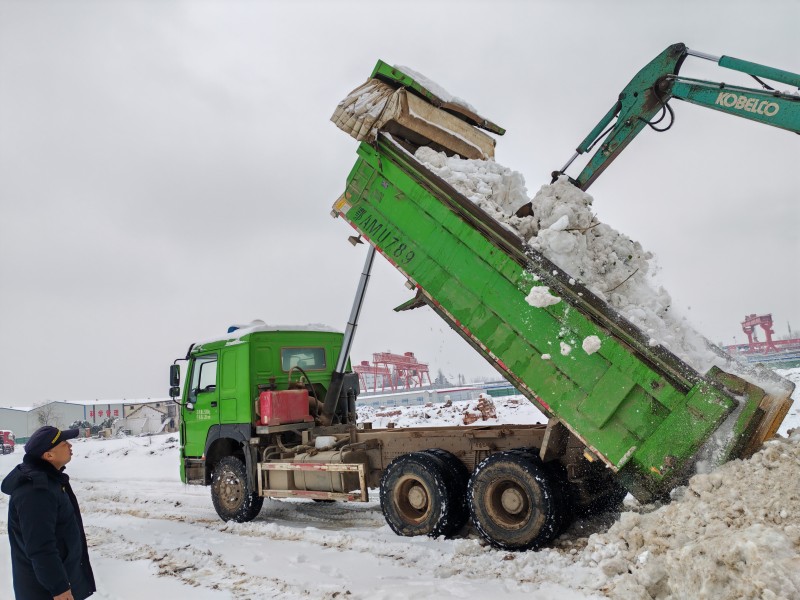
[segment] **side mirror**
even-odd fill
[[[172,388],[180,386],[180,368],[178,364],[174,364],[170,366],[170,385]],[[172,395],[172,397],[179,395],[179,391],[178,394]]]
[[[178,386],[171,386],[169,392],[170,396],[173,400],[180,396],[180,387]]]

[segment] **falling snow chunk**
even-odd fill
[[[534,286],[528,295],[525,299],[528,304],[535,307],[542,308],[560,303],[561,298],[551,294],[548,286]]]
[[[572,347],[568,344],[564,342],[560,342],[560,351],[563,356],[567,356],[571,353]]]
[[[542,354],[541,357],[544,360],[549,360],[551,359],[551,355],[549,354]]]
[[[582,343],[582,347],[585,352],[590,355],[598,351],[601,345],[601,342],[598,336],[593,335],[585,338]]]

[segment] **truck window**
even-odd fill
[[[281,348],[281,363],[283,371],[288,371],[293,367],[299,367],[305,370],[325,370],[326,366],[325,349],[320,347],[300,347],[296,348]]]
[[[191,395],[195,396],[197,392],[207,392],[212,391],[216,388],[217,378],[217,355],[209,355],[197,357],[194,364],[192,376],[191,391]]]

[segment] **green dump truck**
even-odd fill
[[[345,220],[368,245],[367,259],[345,334],[321,328],[273,327],[258,323],[231,328],[225,336],[190,346],[183,392],[177,363],[171,369],[171,394],[181,405],[181,472],[184,482],[211,486],[213,504],[223,520],[248,521],[258,515],[264,497],[365,501],[376,487],[387,523],[399,535],[455,536],[470,522],[493,546],[513,550],[541,547],[555,537],[579,514],[590,514],[619,502],[628,491],[642,501],[660,498],[686,479],[714,440],[718,462],[749,455],[776,432],[791,404],[792,383],[764,373],[768,391],[718,367],[702,374],[651,340],[592,292],[508,230],[415,159],[414,151],[422,146],[473,159],[490,159],[502,128],[443,95],[419,75],[379,62],[368,81],[339,105],[332,120],[362,142],[344,192],[334,205],[332,215]],[[356,420],[358,378],[349,370],[348,355],[375,252],[382,254],[404,275],[415,296],[400,309],[429,306],[549,418],[547,424],[378,430]],[[568,355],[549,352],[554,339],[598,340],[591,352]],[[532,289],[545,286],[562,301],[535,308],[525,300]]]

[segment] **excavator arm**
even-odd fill
[[[577,157],[590,151],[599,143],[600,145],[578,177],[570,181],[585,191],[594,181],[641,131],[648,126],[657,131],[666,131],[674,123],[674,113],[668,102],[674,98],[795,132],[800,134],[800,94],[775,90],[764,82],[762,78],[800,88],[800,75],[786,71],[726,56],[718,57],[691,50],[682,43],[670,46],[643,68],[622,91],[614,105],[576,149],[575,153],[561,170],[553,172],[553,180],[562,175]],[[679,72],[685,59],[690,56],[710,60],[725,68],[742,72],[751,76],[761,85],[761,89],[725,85],[727,84],[680,77]]]

